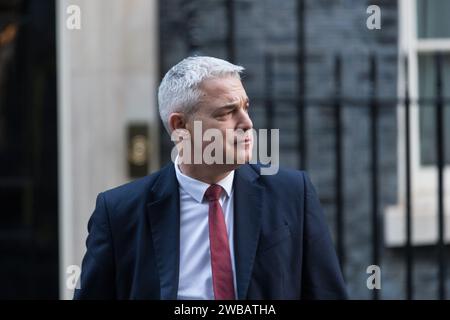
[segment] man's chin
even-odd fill
[[[250,162],[251,158],[251,154],[247,154],[240,157],[236,157],[230,161],[230,159],[225,160],[224,164],[215,164],[218,166],[222,166],[226,168],[228,169],[226,170],[232,170],[236,169],[240,166],[249,162]]]
[[[244,154],[246,155],[242,155],[242,157],[236,157],[233,162],[232,165],[239,166],[247,163],[250,162],[252,157],[251,154]]]
[[[234,155],[233,159],[233,163],[236,164],[241,165],[250,162],[252,158],[252,144],[247,144],[249,145],[244,145],[237,147],[237,145],[234,146],[234,149],[232,154]]]

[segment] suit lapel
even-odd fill
[[[234,203],[234,241],[236,268],[236,272],[238,295],[238,300],[246,299],[254,262],[260,232],[261,220],[261,211],[263,207],[263,188],[258,184],[256,180],[259,176],[249,165],[244,165],[236,170],[234,185],[235,202]]]
[[[173,164],[171,163],[162,170],[160,176],[152,189],[152,196],[150,201],[147,206],[147,217],[151,227],[153,243],[159,273],[161,298],[163,300],[173,300],[177,298],[179,271],[179,231],[180,227],[179,210],[179,194],[178,185]]]
[[[157,264],[159,272],[161,296],[161,300],[173,300],[177,298],[179,275],[179,250],[180,220],[179,195],[178,184],[173,164],[169,164],[161,172],[160,176],[151,191],[151,199],[147,205],[147,217],[150,225]],[[235,171],[234,186],[234,242],[238,299],[246,299],[260,233],[261,215],[263,204],[263,188],[257,183],[258,174],[248,165],[243,165]]]

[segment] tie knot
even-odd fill
[[[223,189],[222,188],[220,185],[213,184],[207,189],[204,196],[207,200],[208,201],[215,201],[219,200],[221,194]]]

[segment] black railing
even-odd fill
[[[405,113],[405,165],[405,194],[406,204],[405,208],[406,220],[406,260],[406,298],[409,300],[413,299],[413,254],[411,242],[412,238],[412,225],[411,186],[412,182],[411,175],[411,154],[410,121],[410,104],[411,104],[409,92],[409,74],[408,61],[405,57],[404,63],[405,85],[405,99],[404,103]]]
[[[335,179],[336,201],[336,223],[337,245],[337,252],[341,267],[343,269],[345,263],[344,244],[344,236],[345,232],[344,228],[343,205],[343,194],[344,178],[342,172],[343,160],[343,156],[342,152],[343,148],[342,141],[343,141],[342,134],[342,121],[341,84],[342,82],[341,77],[342,73],[341,70],[342,66],[341,59],[339,55],[335,57],[334,70],[334,79],[335,87],[334,91],[335,97],[334,101],[335,137],[335,169],[336,175]]]
[[[378,114],[379,104],[377,100],[378,87],[376,58],[373,54],[370,57],[370,115],[370,144],[371,166],[371,205],[372,225],[371,223],[372,231],[372,264],[379,266],[380,264],[380,231],[379,206],[379,202],[378,159]],[[375,300],[379,299],[378,290],[373,290],[373,299]]]
[[[445,272],[446,266],[444,252],[444,228],[445,224],[444,217],[444,129],[444,113],[443,109],[444,105],[443,100],[442,64],[442,55],[439,53],[435,55],[436,85],[436,146],[437,158],[438,180],[438,195],[437,199],[438,203],[438,252],[439,274],[439,299],[446,299],[445,280]]]
[[[297,1],[297,14],[296,19],[298,24],[297,33],[297,68],[298,90],[298,95],[300,98],[298,102],[298,119],[297,117],[298,125],[298,150],[300,151],[298,164],[300,168],[306,168],[307,164],[306,160],[307,158],[307,145],[306,134],[307,130],[306,123],[306,109],[302,99],[305,97],[305,81],[307,74],[305,58],[306,54],[306,18],[305,1]]]
[[[342,268],[345,269],[346,258],[344,219],[344,205],[343,138],[342,109],[344,104],[357,106],[366,105],[369,110],[370,185],[368,189],[370,193],[371,229],[371,260],[373,265],[380,265],[382,256],[383,242],[382,234],[383,226],[383,220],[380,211],[379,179],[380,175],[379,160],[379,112],[380,108],[402,106],[404,110],[405,135],[404,139],[405,147],[405,226],[406,240],[404,245],[406,270],[405,283],[405,295],[407,299],[414,299],[414,289],[413,276],[414,264],[412,230],[413,218],[413,212],[411,188],[412,184],[411,163],[411,115],[410,110],[412,102],[408,88],[408,64],[405,57],[405,71],[402,75],[405,79],[405,93],[403,97],[382,97],[379,91],[378,62],[376,55],[367,56],[369,75],[370,89],[367,97],[343,97],[342,92],[343,71],[342,66],[342,56],[336,55],[333,60],[334,82],[333,96],[321,98],[305,98],[305,96],[289,97],[274,97],[273,92],[275,72],[273,65],[277,62],[277,58],[287,61],[286,55],[267,54],[265,61],[265,97],[263,98],[266,112],[265,126],[269,129],[273,128],[278,101],[291,102],[298,107],[296,112],[300,112],[300,107],[306,109],[316,106],[333,106],[333,114],[335,142],[334,150],[335,158],[335,193],[333,202],[336,210],[335,221],[336,247]],[[436,167],[438,174],[437,191],[438,240],[436,244],[438,272],[437,276],[438,284],[438,291],[437,296],[441,299],[446,299],[446,259],[445,250],[444,179],[444,144],[444,108],[446,103],[450,103],[450,98],[444,98],[442,67],[442,54],[438,53],[434,55],[436,78],[436,98],[418,98],[415,102],[421,107],[430,104],[434,105],[436,126],[435,134],[436,152]],[[297,153],[299,157],[305,154],[305,144],[299,143]],[[373,290],[373,299],[380,299],[379,290]]]

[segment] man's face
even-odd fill
[[[240,80],[234,77],[229,76],[218,78],[205,80],[200,87],[202,94],[197,110],[189,119],[185,127],[190,131],[191,137],[195,137],[194,132],[194,121],[202,121],[202,136],[205,131],[212,128],[218,129],[222,133],[223,139],[223,149],[224,163],[227,154],[233,152],[234,163],[248,162],[251,158],[253,143],[252,129],[253,125],[248,113],[249,104],[249,100]],[[203,143],[203,151],[210,142],[207,141]],[[238,133],[244,131],[244,135]]]

